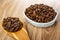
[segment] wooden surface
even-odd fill
[[[14,1],[13,0],[6,0],[6,1],[5,0],[0,0],[1,3],[0,3],[0,23],[2,22],[3,18],[5,18],[5,17],[10,17],[11,16],[11,17],[19,17],[20,19],[24,23],[23,17],[22,17],[23,13],[22,13],[23,11],[22,10],[23,10],[23,8],[21,8],[23,5],[21,5],[21,3],[22,1],[20,2],[20,0],[14,0]],[[16,40],[17,39],[17,40],[29,40],[29,37],[26,30],[26,25],[24,24],[23,28],[19,31],[15,33],[10,33],[3,30],[1,27],[1,24],[0,24],[0,40]],[[14,37],[16,37],[14,38]],[[17,38],[15,39],[15,38]],[[20,2],[20,3],[19,2]]]
[[[31,40],[60,40],[60,9],[59,8],[60,8],[60,4],[59,3],[60,3],[60,1],[57,0],[57,1],[56,0],[53,0],[53,1],[52,0],[49,1],[49,3],[51,3],[51,6],[53,4],[53,6],[57,8],[59,14],[57,21],[54,25],[52,25],[51,27],[48,27],[48,28],[37,28],[32,25],[29,23],[24,19],[23,13],[25,8],[26,8],[26,6],[30,5],[31,4],[35,3],[35,2],[38,3],[38,2],[42,2],[42,3],[45,2],[45,3],[48,3],[48,2],[46,2],[47,0],[44,1],[43,0],[42,1],[41,0],[39,1],[38,0],[36,1],[36,0],[31,1],[31,0],[29,1],[29,0],[25,0],[25,1],[24,0],[0,0],[0,23],[2,19],[5,17],[8,17],[8,16],[14,16],[14,17],[18,17],[23,20],[24,23],[27,25],[27,31],[28,31],[28,33]],[[11,37],[0,28],[0,40],[17,40],[12,37]],[[52,1],[52,4],[51,1]],[[25,2],[25,1],[27,1]],[[57,2],[58,1],[58,2]],[[54,2],[54,3],[53,3]]]

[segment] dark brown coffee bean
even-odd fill
[[[50,21],[54,19],[56,15],[57,14],[53,8],[47,5],[41,4],[34,4],[36,5],[32,5],[26,9],[25,13],[27,17],[28,17],[32,20],[38,22],[40,22],[45,23]]]
[[[8,17],[3,19],[3,24],[2,25],[4,29],[10,32],[14,32],[18,31],[23,27],[23,23],[19,20],[19,18],[12,17]]]

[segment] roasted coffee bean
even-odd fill
[[[23,27],[23,23],[18,19],[20,18],[12,17],[6,17],[8,18],[4,18],[3,21],[2,25],[4,29],[10,32],[14,32],[18,31]]]
[[[25,13],[27,17],[36,22],[40,22],[45,23],[50,21],[54,19],[56,15],[57,14],[53,8],[47,5],[41,4],[37,4],[33,5],[29,6],[31,7],[26,8]]]

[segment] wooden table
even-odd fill
[[[5,18],[5,17],[19,17],[21,21],[23,20],[24,23],[24,20],[23,20],[23,15],[22,12],[23,12],[23,7],[22,6],[24,5],[23,5],[21,0],[15,0],[13,1],[13,0],[0,0],[0,24],[4,17]],[[2,30],[0,25],[0,40],[17,40],[16,39],[8,35],[6,32],[3,31],[3,29]],[[25,32],[20,30],[20,32],[19,33],[22,32],[21,34],[23,34],[22,38],[24,36],[24,38],[23,39],[20,37],[23,40],[23,39],[28,39],[29,37],[27,37],[28,34],[26,36],[26,33]],[[22,7],[22,8],[21,7]],[[17,33],[16,33],[17,34]],[[25,36],[24,35],[25,35]]]
[[[13,17],[18,17],[23,20],[23,23],[24,21],[26,25],[27,23],[27,29],[29,36],[31,40],[60,40],[60,13],[59,15],[56,23],[50,27],[46,28],[37,28],[32,25],[26,21],[23,15],[24,10],[26,6],[24,3],[26,1],[22,0],[0,0],[0,23],[1,21],[4,17],[12,16]],[[15,40],[15,39],[6,34],[0,27],[0,40]],[[58,11],[59,9],[60,7],[58,7]],[[27,4],[29,4],[28,2]]]

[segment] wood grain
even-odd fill
[[[60,1],[59,0],[55,1],[57,0],[36,0],[38,1],[34,0],[24,0],[26,1],[22,0],[0,0],[0,23],[1,21],[4,17],[13,16],[14,17],[18,17],[23,20],[23,22],[27,25],[27,29],[29,36],[31,40],[60,40]],[[55,24],[50,27],[44,28],[38,28],[32,25],[26,21],[23,15],[25,8],[31,4],[35,4],[36,3],[40,3],[51,4],[51,5],[56,7],[58,11],[59,15],[57,20]],[[11,37],[7,34],[0,28],[0,40],[17,40],[15,39],[12,37]],[[46,3],[46,1],[47,1],[47,2]],[[54,3],[53,4],[53,2],[54,2]]]
[[[27,24],[27,28],[28,32],[29,35],[31,40],[60,40],[60,17],[59,15],[58,19],[55,24],[49,27],[45,28],[38,28],[30,24]]]
[[[1,2],[1,5],[0,5],[0,23],[2,22],[3,18],[5,18],[5,17],[19,17],[22,22],[24,23],[22,20],[23,18],[21,18],[23,14],[22,14],[22,11],[23,9],[21,8],[23,5],[19,4],[19,1],[21,3],[21,1],[20,0],[14,0],[14,1],[13,0],[7,0],[5,1],[5,0],[1,0],[0,2]],[[19,31],[19,32],[13,33],[13,34],[15,34],[16,36],[18,36],[19,40],[29,40],[29,37],[26,30],[26,27],[25,24],[24,24],[24,28],[25,30],[22,29],[22,30]],[[8,32],[6,32],[1,28],[1,26],[0,26],[0,40],[17,40],[11,35],[10,34],[12,34],[12,33],[10,33],[8,34]],[[1,24],[0,24],[1,25]],[[20,34],[20,35],[19,35]]]

